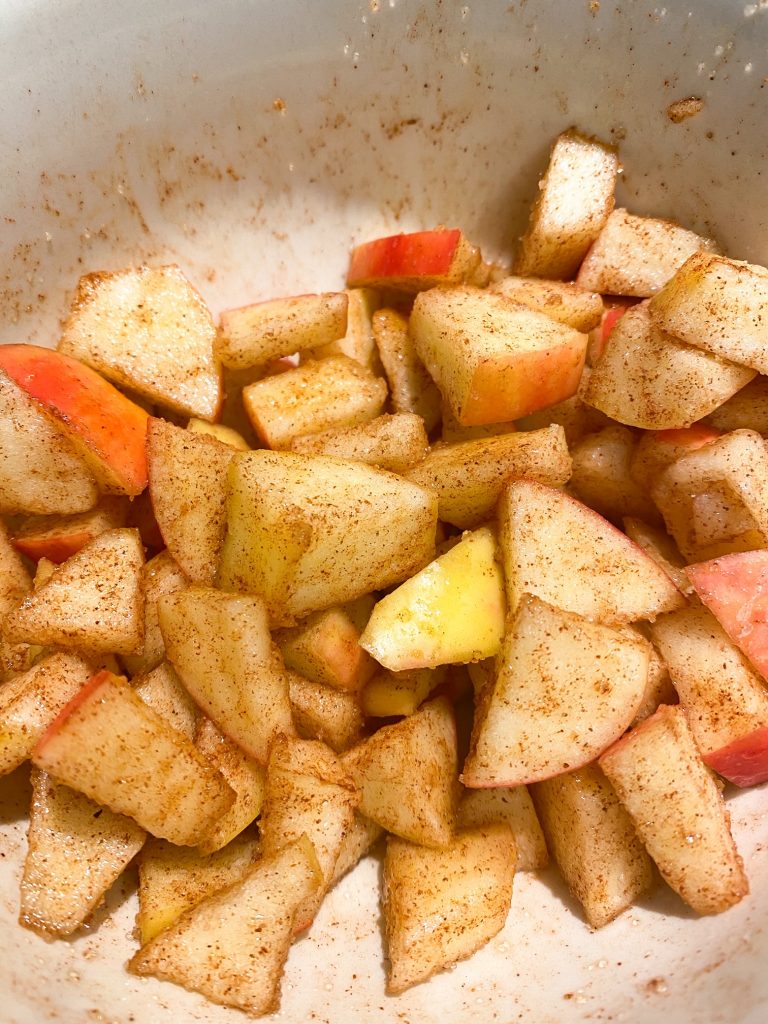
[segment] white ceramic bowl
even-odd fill
[[[220,1],[1,0],[0,131],[2,286],[0,340],[51,343],[79,272],[141,261],[179,261],[216,310],[256,298],[339,285],[351,242],[380,233],[442,223],[461,226],[492,255],[505,254],[519,233],[552,137],[571,124],[620,143],[625,170],[618,199],[636,212],[667,215],[718,237],[731,255],[768,263],[768,191],[764,174],[768,152],[768,4],[763,0],[666,0],[666,5],[579,0],[430,0]],[[518,876],[513,908],[504,932],[475,958],[394,1000],[384,995],[376,861],[365,862],[331,894],[314,929],[290,953],[279,1020],[286,1022],[418,1022],[422,1024],[607,1021],[679,1024],[757,1024],[768,1018],[766,905],[768,901],[768,792],[759,790],[728,797],[735,830],[752,883],[752,895],[720,918],[695,919],[670,892],[662,891],[599,932],[592,934],[555,878]],[[24,847],[23,777],[0,783],[0,1019],[8,1024],[160,1024],[243,1020],[176,987],[126,975],[136,901],[129,882],[116,888],[91,928],[70,942],[49,943],[16,926],[18,882]],[[701,114],[673,125],[664,112],[672,101],[693,95],[705,100]]]

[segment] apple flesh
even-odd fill
[[[384,237],[357,246],[352,252],[347,282],[349,287],[375,287],[418,291],[442,284],[456,283],[467,280],[480,264],[480,252],[468,243],[459,229],[439,229]]]
[[[124,526],[128,515],[127,503],[118,498],[107,498],[98,506],[90,511],[70,516],[34,517],[22,524],[12,538],[12,543],[17,550],[35,562],[43,558],[60,565],[101,533]]]

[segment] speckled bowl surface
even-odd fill
[[[552,137],[571,124],[620,144],[624,169],[618,200],[638,213],[667,215],[717,237],[731,256],[768,263],[768,3],[721,0],[610,3],[605,0],[423,0],[218,0],[132,0],[0,0],[0,219],[0,340],[55,344],[58,324],[79,273],[147,260],[179,262],[216,311],[256,298],[339,286],[351,243],[381,233],[442,223],[460,226],[492,256],[506,255],[523,226]],[[760,1024],[768,1019],[768,853],[768,793],[727,793],[735,833],[751,880],[751,895],[722,917],[695,919],[668,889],[657,893],[601,931],[592,933],[553,874],[519,877],[506,929],[473,959],[396,999],[385,996],[376,859],[365,861],[330,894],[312,931],[292,948],[283,985],[281,1023],[438,1024],[610,1021],[646,1024]],[[109,894],[106,909],[73,940],[50,943],[16,925],[28,782],[22,772],[0,782],[0,1019],[6,1024],[223,1024],[246,1019],[174,986],[128,976],[123,967],[134,946],[135,880],[130,874]],[[691,96],[703,99],[701,113],[676,125],[665,113],[672,102]]]

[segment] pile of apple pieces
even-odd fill
[[[175,267],[90,275],[82,280],[57,353],[18,345],[0,349],[0,506],[9,527],[1,533],[0,772],[32,760],[33,797],[21,899],[21,922],[53,936],[77,931],[128,863],[139,858],[139,949],[130,968],[177,982],[256,1015],[275,1009],[289,943],[311,925],[325,893],[387,832],[383,900],[390,993],[399,992],[475,951],[504,925],[516,870],[537,870],[552,856],[594,928],[610,922],[652,885],[652,859],[667,882],[700,914],[724,911],[747,892],[747,883],[715,772],[740,786],[768,779],[768,662],[762,594],[768,574],[768,394],[759,371],[767,271],[717,256],[713,244],[673,224],[613,210],[617,154],[596,141],[568,132],[557,140],[512,277],[486,264],[459,231],[442,229],[378,240],[354,250],[346,292],[290,297],[227,311],[217,330],[203,302]],[[473,732],[466,752],[457,729],[469,711]]]

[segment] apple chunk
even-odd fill
[[[108,530],[124,527],[128,514],[128,504],[124,498],[106,498],[92,510],[73,515],[57,516],[33,516],[18,525],[13,536],[13,543],[17,550],[35,562],[44,557],[55,564],[59,564],[69,558],[95,537]]]
[[[219,772],[202,757],[190,742],[141,700],[124,679],[102,670],[68,703],[32,752],[34,765],[116,813],[127,815],[152,834],[182,845],[195,845],[204,840],[215,823],[230,808],[235,796]]]
[[[420,293],[414,304],[409,328],[417,351],[460,425],[477,425],[510,421],[563,400],[576,393],[586,357],[587,336],[521,304],[489,292],[465,286],[448,289],[438,288]]]
[[[350,287],[369,287],[416,291],[436,286],[462,282],[470,279],[479,266],[481,258],[479,250],[470,245],[458,229],[438,229],[384,237],[359,245],[353,251],[346,281]]]
[[[469,787],[511,786],[543,780],[589,763],[622,735],[637,713],[645,691],[649,660],[649,645],[641,638],[551,607],[535,597],[523,595],[501,648],[497,680],[487,700],[482,702],[473,729],[470,752],[464,766],[462,781]]]
[[[12,544],[5,527],[0,520],[0,623],[24,598],[32,586],[30,575],[21,557]],[[0,633],[0,682],[19,672],[25,671],[31,664],[31,654],[29,645],[8,643]]]

